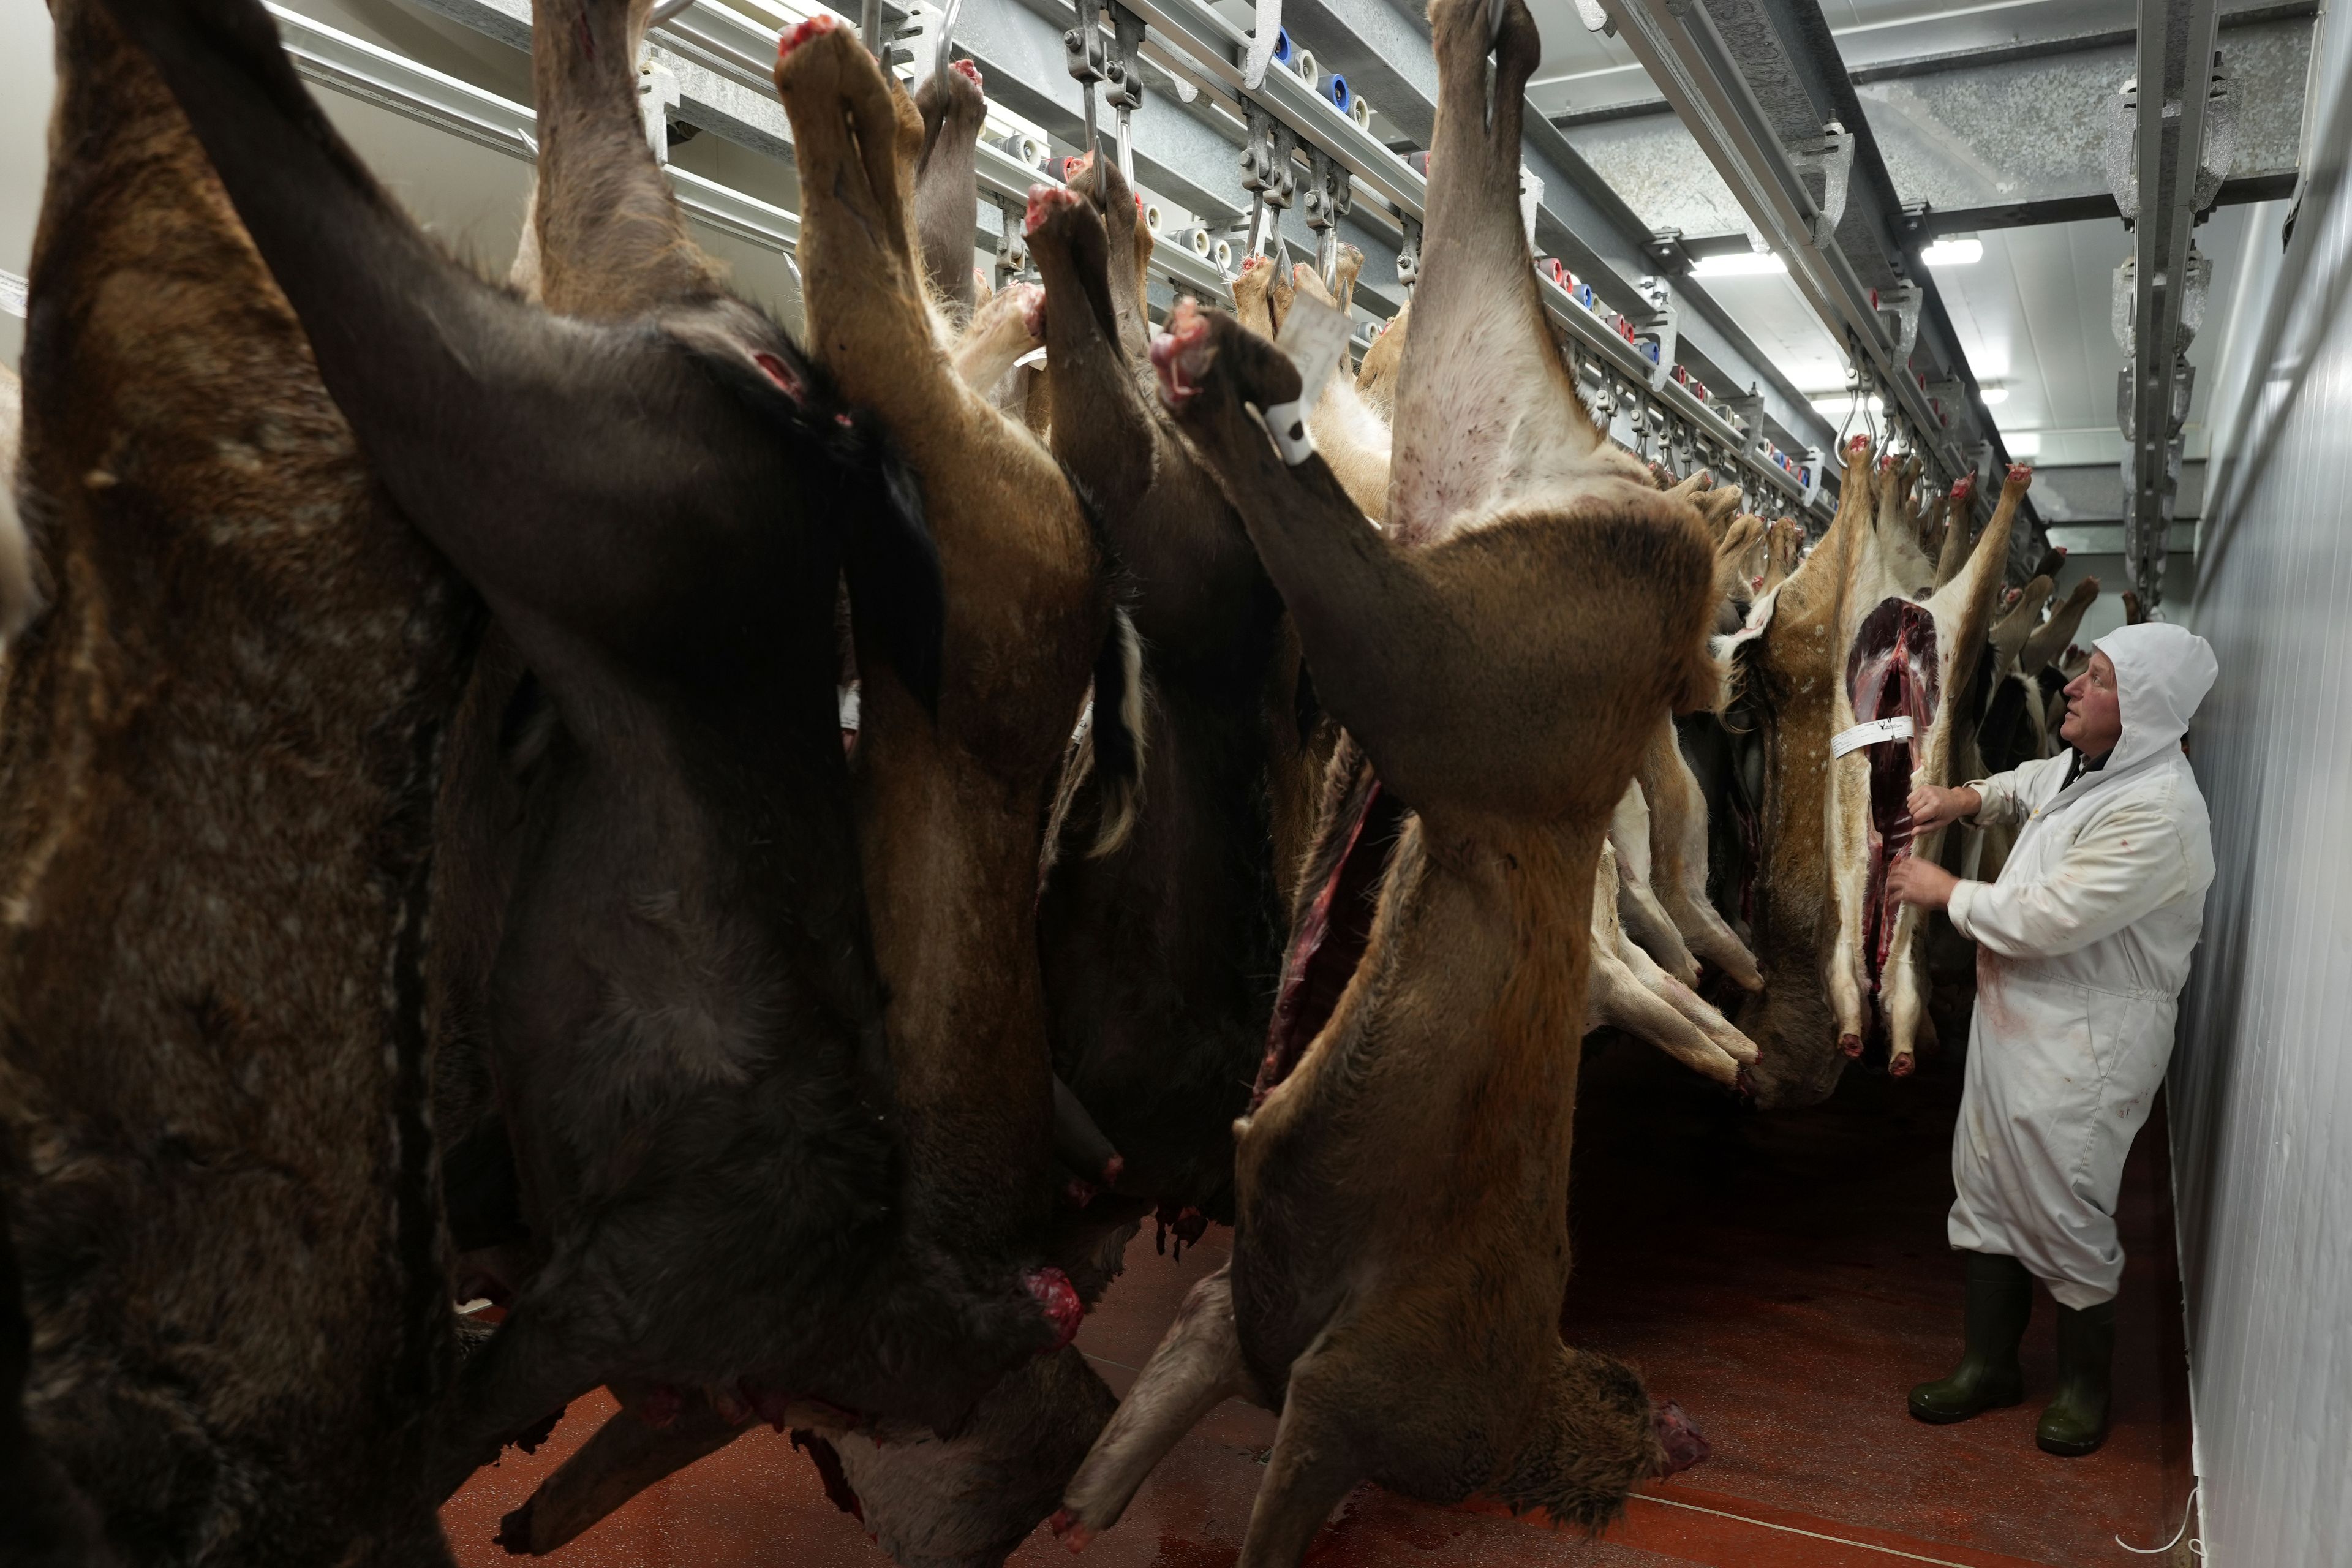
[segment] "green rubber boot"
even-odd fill
[[[1909,1394],[1908,1409],[1914,1418],[1930,1424],[1949,1424],[1968,1419],[1988,1410],[2015,1405],[2023,1400],[2023,1380],[2017,1352],[2032,1310],[2034,1279],[2014,1257],[1973,1252],[1967,1255],[1965,1352],[1958,1368],[1947,1379],[1917,1384]]]
[[[2046,1453],[2069,1458],[2086,1456],[2101,1447],[2108,1432],[2116,1304],[2113,1299],[2079,1310],[2060,1307],[2057,1326],[2059,1386],[2037,1426],[2036,1445]]]

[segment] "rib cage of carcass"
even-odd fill
[[[1964,479],[1950,500],[1952,540],[1938,566],[1923,552],[1910,496],[1917,469],[1878,458],[1866,437],[1849,445],[1840,505],[1830,529],[1796,573],[1757,606],[1733,642],[1750,709],[1760,711],[1768,758],[1759,826],[1756,946],[1767,989],[1738,1018],[1764,1055],[1755,1079],[1763,1104],[1808,1104],[1829,1094],[1843,1065],[1874,1037],[1885,1039],[1888,1071],[1901,1077],[1914,1067],[1927,996],[1920,910],[1895,903],[1887,891],[1887,868],[1905,853],[1938,856],[1941,830],[1914,838],[1906,800],[1917,783],[1948,784],[1981,703],[1974,692],[2017,510],[2032,472],[2012,468],[1992,519],[1969,549],[1965,534],[1969,486]]]

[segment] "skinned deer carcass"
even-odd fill
[[[1039,184],[1029,196],[1029,244],[1049,294],[1047,372],[1061,416],[1051,432],[1054,453],[1093,500],[1126,580],[1124,597],[1145,651],[1139,695],[1149,715],[1141,799],[1124,834],[1105,831],[1116,796],[1082,760],[1067,784],[1037,915],[1055,1068],[1125,1162],[1114,1190],[1226,1221],[1232,1215],[1233,1129],[1263,1044],[1281,962],[1285,889],[1267,848],[1276,769],[1302,757],[1295,710],[1268,700],[1283,641],[1281,601],[1218,482],[1146,386],[1151,364],[1126,353],[1119,331],[1120,296],[1139,311],[1129,256],[1150,239],[1117,166],[1098,160],[1063,188]]]
[[[1431,14],[1442,89],[1428,187],[1430,247],[1399,388],[1390,527],[1377,531],[1311,453],[1286,464],[1254,412],[1295,405],[1303,389],[1296,368],[1259,335],[1181,303],[1153,351],[1168,402],[1222,479],[1296,619],[1323,699],[1349,732],[1332,768],[1254,1111],[1239,1130],[1234,1260],[1195,1293],[1073,1482],[1059,1526],[1074,1543],[1113,1522],[1158,1457],[1217,1399],[1243,1392],[1282,1413],[1241,1556],[1245,1568],[1295,1563],[1330,1510],[1360,1479],[1436,1501],[1484,1491],[1588,1528],[1614,1514],[1635,1481],[1696,1453],[1682,1423],[1656,1412],[1628,1368],[1561,1343],[1557,1313],[1566,1278],[1566,1158],[1590,953],[1593,874],[1607,823],[1659,710],[1711,701],[1719,673],[1703,651],[1712,552],[1689,506],[1665,499],[1590,423],[1547,332],[1517,202],[1521,93],[1539,51],[1534,19],[1515,2],[1494,31],[1486,5],[1443,0]],[[1490,127],[1485,56],[1498,53]]]
[[[2013,470],[1993,519],[1952,578],[1923,599],[1916,598],[1924,563],[1906,512],[1885,502],[1900,476],[1873,468],[1866,440],[1849,447],[1846,480],[1831,530],[1763,609],[1761,628],[1742,653],[1748,697],[1765,714],[1766,784],[1759,829],[1755,946],[1767,986],[1737,1020],[1764,1054],[1752,1077],[1760,1105],[1811,1104],[1831,1092],[1848,1056],[1859,1055],[1875,1017],[1885,1023],[1893,1072],[1909,1071],[1924,1003],[1925,972],[1916,955],[1917,911],[1893,904],[1884,887],[1889,860],[1914,848],[1904,804],[1915,781],[1942,782],[1970,730],[1968,694],[1984,643],[2013,520],[2031,472]],[[1877,721],[1907,720],[1909,738],[1872,738],[1857,727]],[[1832,739],[1850,731],[1864,742],[1833,761]]]
[[[37,580],[47,613],[9,643],[0,740],[0,1175],[26,1293],[5,1282],[6,1451],[37,1444],[47,1492],[30,1514],[0,1503],[0,1535],[15,1550],[47,1511],[74,1560],[446,1563],[419,1436],[456,1359],[437,1238],[421,991],[438,735],[457,692],[479,606],[373,482],[284,298],[273,288],[165,87],[95,5],[58,0],[52,159],[30,270],[21,464],[11,464],[38,564],[8,584],[14,609]]]

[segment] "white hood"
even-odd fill
[[[2119,627],[2095,641],[2095,647],[2106,654],[2116,668],[2121,736],[2103,768],[2078,778],[2052,803],[2053,808],[2158,758],[2175,753],[2200,704],[2217,679],[2218,663],[2208,641],[2182,627],[2167,623],[2148,622]]]

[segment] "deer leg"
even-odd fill
[[[984,395],[992,393],[1022,356],[1045,344],[1046,292],[1036,283],[1011,284],[980,306],[956,344],[951,358],[958,377],[971,389]]]
[[[934,332],[908,231],[908,203],[898,157],[901,142],[920,145],[921,117],[902,89],[887,80],[854,35],[825,13],[799,25],[782,40],[774,73],[778,94],[792,122],[803,205],[801,268],[812,352],[828,366],[847,395],[875,409],[912,450],[924,432],[964,428],[969,423],[963,384],[950,374]]]
[[[977,293],[974,265],[977,201],[976,143],[987,110],[982,73],[970,60],[960,60],[925,79],[914,100],[923,122],[924,137],[914,182],[916,225],[924,272],[933,291],[958,324],[971,318]]]
[[[1498,33],[1487,0],[1436,0],[1429,13],[1441,86],[1430,160],[1422,280],[1415,291],[1416,331],[1404,346],[1398,387],[1390,524],[1412,538],[1443,532],[1452,520],[1531,488],[1577,491],[1610,478],[1649,489],[1647,472],[1633,459],[1614,462],[1570,380],[1549,330],[1520,215],[1517,175],[1525,86],[1540,55],[1540,37],[1523,0],[1504,0]],[[1490,44],[1496,58],[1489,123],[1487,57]]]
[[[1183,301],[1152,351],[1167,402],[1236,506],[1297,627],[1324,705],[1359,739],[1391,788],[1423,810],[1443,801],[1507,812],[1606,814],[1621,794],[1645,730],[1624,728],[1621,714],[1694,704],[1720,682],[1702,647],[1712,556],[1690,510],[1648,489],[1627,490],[1627,505],[1594,504],[1518,527],[1500,523],[1437,548],[1401,550],[1372,529],[1318,455],[1286,465],[1254,413],[1298,401],[1298,371],[1273,343]],[[1521,700],[1535,689],[1549,693],[1540,705]],[[1578,682],[1561,682],[1561,669],[1583,672]]]
[[[572,1402],[604,1383],[600,1362],[546,1305],[546,1296],[536,1289],[519,1301],[484,1349],[468,1360],[442,1404],[426,1463],[427,1497],[446,1500],[482,1465],[493,1463],[505,1446],[557,1418]]]
[[[718,272],[691,239],[682,210],[649,147],[640,108],[636,63],[653,0],[533,0],[532,50],[539,145],[534,222],[541,297],[550,308],[565,314],[602,320],[630,318],[663,302],[716,291]]]
[[[1651,887],[1651,813],[1638,780],[1629,783],[1612,814],[1608,835],[1617,849],[1621,879],[1621,916],[1633,940],[1656,961],[1660,968],[1688,984],[1698,980],[1698,964]]]
[[[1150,331],[1148,305],[1148,263],[1154,246],[1153,237],[1141,220],[1141,200],[1120,174],[1115,163],[1089,154],[1085,166],[1070,179],[1068,189],[1085,197],[1101,216],[1108,244],[1107,286],[1116,324],[1116,338],[1129,363],[1140,367],[1148,354]]]
[[[504,1518],[497,1540],[511,1554],[545,1555],[569,1543],[644,1490],[732,1442],[751,1427],[721,1412],[698,1389],[686,1396],[675,1416],[657,1428],[636,1408],[625,1408],[614,1414],[517,1509]]]
[[[1662,717],[1636,778],[1651,807],[1651,881],[1667,914],[1696,956],[1715,964],[1745,991],[1761,991],[1762,980],[1755,958],[1706,896],[1708,827],[1706,801],[1681,751],[1672,719]]]
[[[1030,246],[1046,290],[1047,373],[1056,407],[1085,414],[1055,420],[1052,433],[1052,450],[1087,485],[1113,525],[1127,516],[1152,480],[1158,432],[1121,348],[1109,260],[1117,252],[1096,209],[1078,190],[1040,184],[1031,190],[1026,219]]]
[[[1364,1474],[1349,1441],[1349,1394],[1319,1352],[1312,1349],[1293,1366],[1273,1450],[1255,1500],[1237,1568],[1297,1568],[1318,1531]]]
[[[1257,1397],[1242,1359],[1233,1313],[1229,1271],[1223,1268],[1192,1288],[1175,1321],[1065,1491],[1063,1509],[1051,1523],[1074,1552],[1116,1523],[1155,1464],[1211,1410],[1229,1397]]]
[[[775,482],[774,422],[650,333],[604,331],[551,317],[484,283],[443,256],[370,177],[299,81],[258,0],[107,0],[122,29],[152,57],[196,132],[254,242],[306,330],[321,377],[397,505],[481,591],[517,634],[550,620],[593,629],[642,614],[647,599],[667,604],[691,556],[677,531],[646,523],[680,515],[676,473]],[[752,379],[755,348],[791,354],[782,336],[751,343],[714,331]]]

